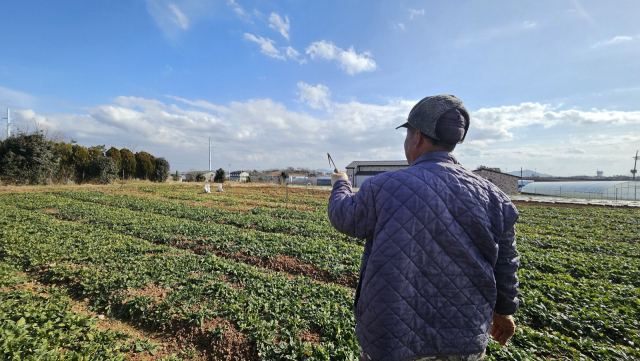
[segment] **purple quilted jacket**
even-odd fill
[[[514,226],[519,214],[507,196],[491,183],[463,168],[449,152],[430,152],[421,156],[406,169],[381,174],[364,181],[359,191],[354,194],[349,181],[339,180],[334,184],[328,207],[329,220],[336,229],[350,236],[366,239],[354,307],[357,337],[361,348],[374,360],[407,360],[430,356],[467,355],[482,352],[488,344],[493,311],[505,315],[514,314],[518,308],[518,277],[519,258],[516,247]]]

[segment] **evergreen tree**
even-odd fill
[[[0,146],[0,173],[7,182],[19,184],[47,184],[51,183],[59,168],[59,157],[55,152],[55,143],[47,141],[41,132],[37,132],[30,134],[21,134],[17,136],[6,139]]]
[[[87,169],[87,174],[89,179],[94,179],[98,180],[102,184],[109,184],[113,182],[117,179],[117,168],[115,163],[111,157],[101,156],[91,160]]]
[[[89,161],[102,157],[104,154],[102,150],[103,147],[104,149],[104,146],[93,146],[88,149],[89,151]]]
[[[122,159],[120,151],[116,148],[112,146],[109,150],[106,151],[106,156],[110,158],[115,162],[117,170],[118,175],[121,175],[122,171]]]
[[[220,183],[224,183],[226,177],[225,176],[225,171],[221,168],[219,168],[216,172],[214,178],[214,182]]]
[[[121,166],[124,171],[124,175],[125,179],[130,179],[135,175],[136,169],[136,159],[134,153],[129,150],[125,148],[120,149],[121,159]]]
[[[72,147],[72,155],[73,163],[75,168],[76,178],[79,183],[80,183],[84,180],[87,167],[89,163],[89,153],[88,149],[79,145],[75,144]]]
[[[136,167],[136,171],[135,173],[137,178],[143,180],[148,180],[152,178],[154,173],[155,167],[155,157],[148,153],[143,151],[135,153]]]
[[[76,172],[75,171],[75,165],[73,159],[73,145],[63,142],[59,143],[54,143],[54,152],[59,158],[59,168],[58,172],[55,177],[55,181],[58,183],[67,183],[74,180]]]
[[[153,177],[152,180],[160,183],[164,182],[168,179],[170,172],[170,167],[169,163],[166,159],[162,158],[155,158],[155,169],[153,173]]]

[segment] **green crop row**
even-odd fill
[[[309,212],[279,209],[256,208],[244,213],[206,207],[193,206],[177,202],[171,202],[126,195],[118,195],[95,192],[61,192],[56,195],[83,201],[91,202],[148,213],[155,213],[171,217],[188,219],[193,221],[223,223],[241,228],[254,228],[259,231],[271,233],[282,233],[307,237],[336,239],[358,243],[362,243],[354,238],[349,238],[338,232],[330,225],[326,212]]]
[[[129,336],[119,331],[110,330],[102,331],[97,329],[97,318],[89,315],[78,314],[72,310],[72,301],[64,289],[53,287],[48,288],[28,288],[0,291],[0,359],[5,360],[107,360],[114,361],[127,359],[127,352],[133,351],[137,352],[148,351],[153,355],[156,350],[162,347],[147,340],[131,340]],[[24,275],[17,272],[8,263],[0,262],[0,285],[13,286],[27,281]]]
[[[342,286],[317,284],[306,277],[289,278],[279,273],[265,274],[262,270],[209,255],[200,256],[118,234],[83,223],[60,221],[42,214],[6,206],[0,217],[0,254],[22,270],[34,272],[41,271],[40,282],[65,284],[76,296],[90,298],[92,307],[105,311],[109,314],[161,329],[167,327],[177,320],[187,325],[198,326],[206,325],[207,321],[219,317],[235,322],[239,331],[247,334],[262,359],[268,360],[288,358],[326,360],[354,360],[357,349],[352,312],[352,293]],[[126,291],[153,284],[167,289],[167,296],[163,300],[147,296],[138,296],[128,299]],[[301,341],[298,335],[302,331],[314,332],[320,336],[320,345]]]
[[[618,284],[640,286],[640,260],[633,258],[600,254],[566,251],[559,251],[552,249],[542,249],[526,246],[528,245],[519,245],[518,250],[521,256],[521,260],[520,267],[524,269],[531,269],[538,270],[544,273],[562,275],[567,274],[575,278],[581,278],[597,280],[604,280]]]
[[[91,299],[93,306],[140,323],[162,328],[177,319],[188,325],[206,325],[208,320],[221,317],[233,321],[239,330],[247,334],[263,359],[327,359],[350,359],[358,349],[353,332],[352,296],[347,289],[334,285],[318,285],[304,277],[291,278],[209,255],[197,255],[164,245],[188,240],[230,252],[240,251],[265,257],[289,254],[338,275],[357,272],[362,248],[330,237],[320,238],[239,229],[246,213],[224,211],[217,216],[234,220],[222,225],[202,217],[214,215],[208,208],[161,201],[83,192],[62,197],[49,194],[0,195],[0,202],[10,214],[0,226],[0,237],[11,240],[1,244],[0,259],[10,260],[21,271],[43,271],[41,281],[62,283],[75,292]],[[556,210],[543,207],[520,207],[520,223],[517,227],[521,266],[521,307],[516,316],[518,331],[505,349],[492,342],[488,349],[488,359],[580,359],[611,360],[640,358],[638,320],[640,316],[638,244],[628,230],[637,228],[638,210],[581,208]],[[167,295],[162,299],[144,296],[129,298],[126,290],[140,288],[153,283],[167,289]],[[259,210],[255,214],[265,229],[276,229],[281,209]],[[297,336],[302,329],[321,335],[322,346],[305,343]],[[313,212],[293,211],[289,221],[317,219]],[[323,223],[321,232],[331,232],[329,223]],[[587,222],[591,225],[580,231],[579,222]],[[175,193],[187,195],[189,190],[177,189]],[[83,222],[60,222],[51,215],[58,218]],[[564,222],[570,226],[563,232]],[[212,337],[220,333],[212,329]]]
[[[568,235],[566,236],[546,235],[539,233],[539,229],[523,226],[517,226],[517,242],[520,244],[545,250],[553,250],[557,252],[562,252],[566,251],[597,254],[603,254],[611,256],[620,256],[632,258],[640,258],[640,248],[637,244],[622,242],[610,242],[596,238],[584,239],[573,237]]]
[[[534,207],[520,207],[520,217],[518,228],[526,233],[547,236],[570,237],[574,239],[589,241],[595,240],[612,243],[617,242],[625,242],[636,246],[640,241],[640,221],[637,210],[631,209],[587,208]]]
[[[294,257],[306,263],[314,265],[319,269],[326,270],[336,277],[357,274],[362,251],[362,247],[350,242],[338,241],[255,231],[242,230],[237,227],[209,222],[199,222],[154,214],[137,212],[126,209],[110,207],[97,204],[56,197],[48,194],[14,194],[14,195],[2,197],[5,202],[22,208],[36,210],[53,207],[58,213],[54,215],[59,218],[73,220],[82,219],[99,227],[107,228],[114,232],[140,238],[161,244],[182,242],[186,239],[194,242],[190,246],[207,245],[231,254],[242,250],[246,255],[270,258],[276,258],[281,254]]]

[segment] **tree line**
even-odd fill
[[[69,143],[47,140],[44,134],[41,132],[23,133],[0,142],[0,177],[3,183],[40,185],[57,183],[59,184],[91,182],[98,182],[104,184],[112,183],[117,179],[137,179],[164,182],[169,178],[170,164],[163,158],[157,158],[146,152],[142,151],[134,153],[130,150],[125,148],[119,149],[112,147],[107,150],[104,145],[94,146],[86,148],[77,144],[73,141]]]

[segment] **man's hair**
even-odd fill
[[[457,143],[446,142],[446,141],[436,139],[429,136],[420,131],[421,136],[426,139],[432,144],[436,147],[441,149],[445,151],[452,152],[455,148],[457,144]],[[413,133],[418,132],[418,130],[410,125],[407,124],[406,127],[409,131],[409,132]]]

